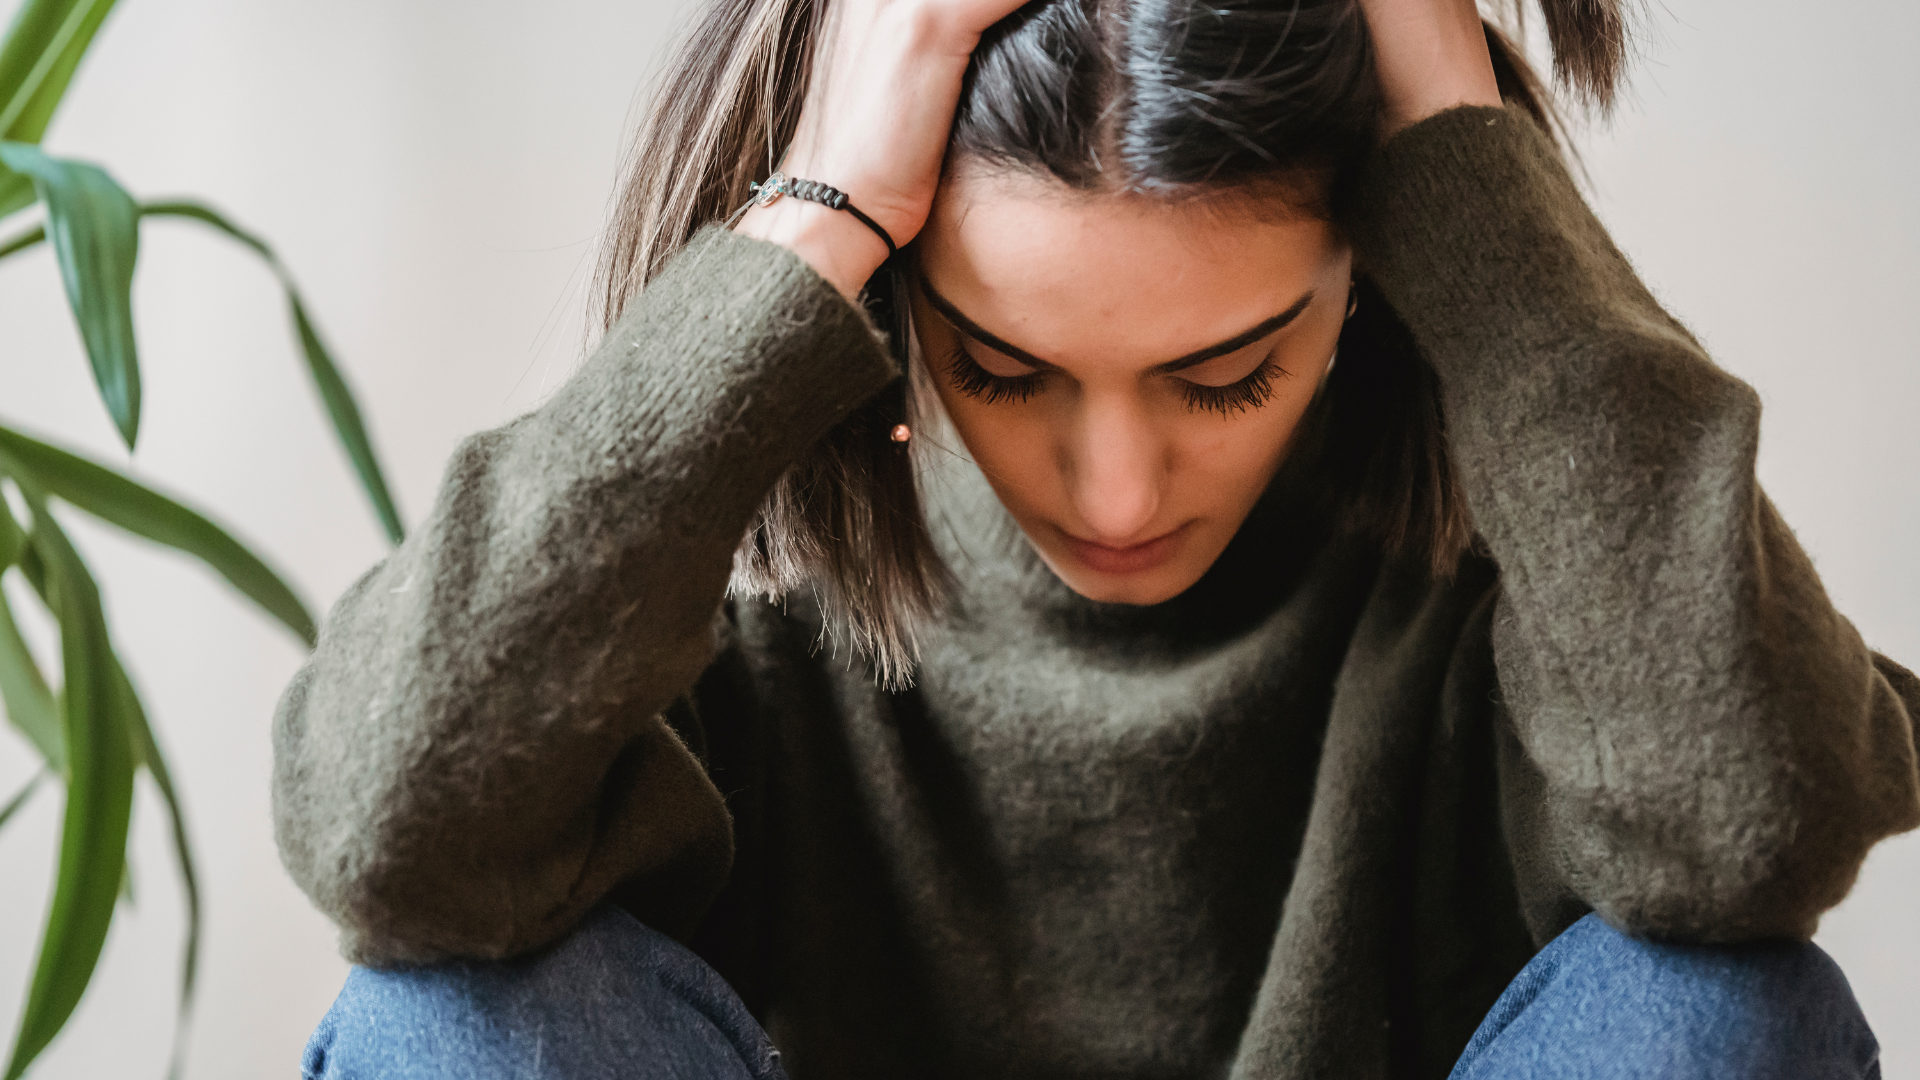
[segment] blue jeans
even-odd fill
[[[305,1080],[338,1080],[542,1077],[551,1080],[785,1080],[778,1052],[727,984],[690,950],[608,905],[557,947],[528,960],[502,963],[452,963],[395,972],[356,968],[306,1048]],[[1838,966],[1816,946],[1787,944],[1713,948],[1660,945],[1626,937],[1590,914],[1553,941],[1529,963],[1497,1002],[1452,1073],[1452,1080],[1722,1080],[1878,1080],[1878,1047]]]

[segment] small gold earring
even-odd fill
[[[1350,281],[1350,286],[1349,303],[1345,318],[1351,319],[1357,309],[1358,301],[1358,293],[1354,283]]]
[[[899,443],[907,443],[912,437],[912,431],[906,423],[894,425],[890,433],[891,442]]]

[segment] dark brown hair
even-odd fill
[[[1034,0],[988,31],[973,55],[954,123],[948,157],[1047,176],[1080,190],[1124,192],[1167,199],[1278,180],[1319,213],[1376,137],[1381,102],[1359,0]],[[826,0],[714,0],[662,75],[627,168],[595,289],[606,326],[701,226],[724,219],[777,163],[794,133],[824,23]],[[779,481],[735,556],[734,593],[774,595],[809,586],[890,686],[911,675],[914,625],[940,605],[950,581],[932,545],[909,459],[885,435],[908,414],[911,379],[903,379],[843,420]],[[1295,437],[1294,461],[1309,460],[1325,482],[1328,514],[1377,542],[1389,557],[1423,559],[1438,577],[1448,575],[1471,541],[1471,528],[1449,460],[1436,377],[1377,291],[1362,279],[1358,311],[1341,335],[1339,362]],[[1626,34],[1620,0],[1540,0],[1560,82],[1590,106],[1609,106],[1624,61]],[[1487,33],[1502,93],[1552,131],[1559,127],[1548,92],[1506,35],[1489,23]],[[906,371],[909,333],[898,256],[869,282],[865,301]]]

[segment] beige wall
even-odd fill
[[[494,0],[264,4],[231,0],[127,0],[112,18],[55,131],[55,151],[102,159],[138,194],[203,194],[281,247],[362,396],[407,518],[419,520],[455,440],[527,409],[562,379],[576,358],[590,257],[633,96],[678,15],[677,2],[503,4]],[[1840,0],[1806,23],[1802,3],[1668,0],[1630,104],[1611,130],[1586,140],[1598,207],[1655,289],[1767,403],[1761,474],[1819,564],[1834,598],[1876,646],[1911,665],[1920,660],[1920,443],[1910,418],[1920,395],[1920,208],[1915,208],[1920,16],[1907,7]],[[290,1075],[301,1044],[344,976],[329,927],[286,880],[274,857],[266,808],[271,705],[301,656],[297,646],[184,561],[88,528],[81,537],[103,579],[115,627],[183,782],[201,855],[208,917],[206,968],[188,1075],[209,1079]],[[305,384],[270,278],[242,252],[185,224],[159,224],[146,233],[137,295],[149,397],[137,472],[209,506],[283,565],[316,607],[323,607],[383,550]],[[97,983],[38,1077],[161,1076],[176,972],[180,907],[157,805],[144,795],[136,814],[137,909],[118,921]],[[1883,1037],[1888,1077],[1920,1075],[1919,841],[1885,843],[1820,938],[1845,966]],[[50,259],[40,255],[0,262],[0,417],[114,458],[113,438],[88,382]],[[0,1021],[13,1022],[46,892],[59,799],[43,797],[0,836]],[[0,734],[0,792],[28,774],[28,750]]]

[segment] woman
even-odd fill
[[[360,965],[308,1049],[307,1075],[1293,1077],[1877,1076],[1874,1043],[1837,969],[1806,940],[1877,839],[1920,823],[1915,677],[1861,645],[1753,479],[1758,403],[1653,302],[1583,204],[1552,144],[1528,73],[1464,0],[1324,0],[1215,6],[1060,0],[848,0],[834,20],[777,0],[728,0],[693,34],[646,132],[608,263],[609,333],[593,357],[542,409],[461,446],[428,523],[345,596],[278,715],[276,801],[282,856]],[[1605,4],[1548,5],[1561,65],[1598,98],[1612,91],[1621,29]],[[777,162],[785,176],[721,226]]]

